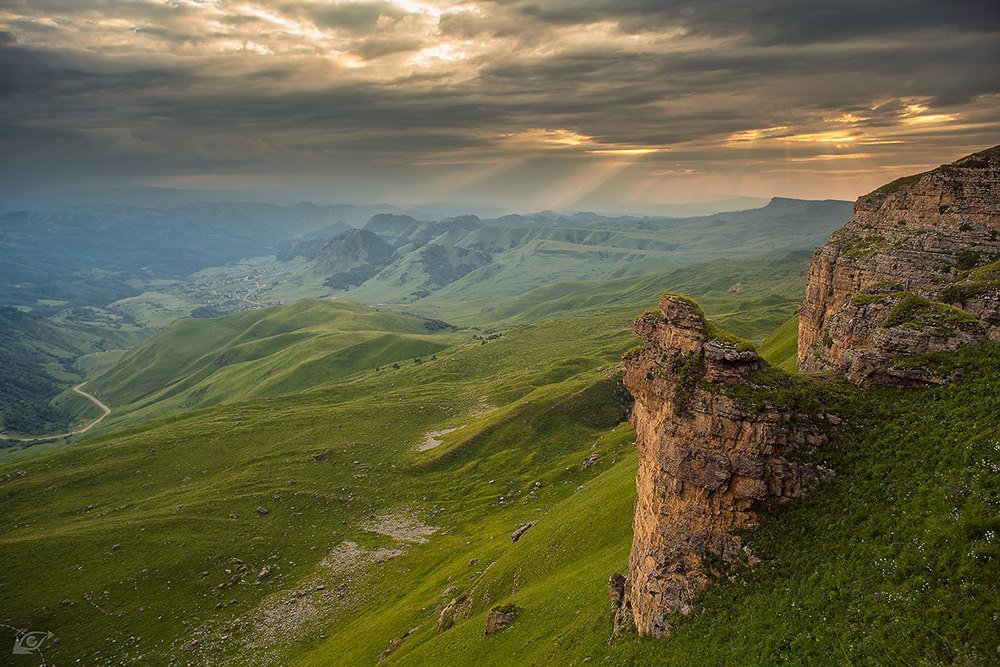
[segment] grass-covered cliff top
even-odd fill
[[[957,169],[980,168],[985,168],[990,161],[996,161],[1000,156],[1000,145],[961,158],[952,163],[942,165],[934,169],[921,173],[905,176],[890,182],[873,191],[870,195],[889,195],[915,184],[924,176],[934,173],[954,173]]]

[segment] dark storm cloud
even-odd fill
[[[936,162],[940,153],[996,143],[1000,127],[1000,5],[994,2],[754,2],[615,2],[594,0],[494,3],[255,1],[234,2],[70,0],[13,1],[0,17],[0,102],[7,116],[0,141],[5,154],[31,154],[30,160],[4,169],[4,174],[80,169],[132,176],[140,163],[145,178],[248,169],[282,172],[358,169],[371,165],[542,158],[574,164],[598,151],[645,155],[641,163],[654,170],[681,160],[694,169],[757,173],[769,162],[787,170],[787,161],[858,155],[884,165]]]
[[[989,32],[1000,29],[1000,5],[992,0],[956,0],[945,2],[937,0],[841,0],[835,3],[774,0],[747,2],[743,0],[685,1],[642,0],[622,3],[606,0],[547,0],[543,2],[514,3],[513,7],[519,14],[553,24],[580,24],[598,17],[619,22],[629,30],[653,30],[667,26],[682,26],[698,34],[722,36],[739,35],[752,42],[765,45],[832,42],[873,36],[880,37],[917,31],[940,31],[947,28]]]

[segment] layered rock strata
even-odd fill
[[[856,200],[853,219],[835,233],[813,259],[809,272],[806,298],[799,310],[798,362],[801,371],[835,370],[857,384],[921,385],[947,381],[906,361],[907,357],[938,351],[948,351],[985,338],[1000,338],[1000,212],[1000,147],[994,147],[925,173],[900,179]]]
[[[611,588],[617,628],[623,625],[622,616],[630,613],[639,633],[663,637],[669,630],[669,614],[689,614],[695,596],[729,565],[753,560],[733,531],[751,528],[757,524],[757,510],[799,497],[820,483],[829,471],[792,460],[789,455],[801,448],[821,446],[826,438],[807,417],[770,407],[752,409],[739,399],[739,389],[753,390],[754,375],[764,363],[750,347],[712,335],[697,305],[681,296],[663,295],[657,313],[645,314],[633,324],[645,345],[625,355],[624,383],[636,399],[631,420],[636,429],[639,458],[633,544],[628,578],[612,580]]]
[[[754,527],[759,510],[805,494],[833,472],[801,462],[800,452],[825,445],[825,437],[809,417],[764,401],[748,401],[767,379],[765,364],[752,349],[709,327],[696,304],[676,295],[664,295],[657,313],[645,314],[633,324],[644,344],[625,356],[624,382],[636,400],[631,420],[636,429],[639,461],[633,543],[627,576],[616,575],[609,583],[614,619],[614,637],[635,627],[641,634],[666,635],[670,616],[692,612],[694,596],[733,564],[754,562],[734,532]],[[832,370],[859,385],[917,386],[948,381],[925,363],[927,353],[948,351],[989,338],[1000,339],[1000,147],[991,148],[926,173],[900,179],[858,199],[853,217],[814,257],[810,267],[806,299],[799,309],[798,360],[802,372]]]

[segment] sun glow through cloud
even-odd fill
[[[793,18],[776,25],[762,5],[744,4],[719,14],[709,2],[680,10],[668,3],[631,6],[603,0],[585,4],[450,2],[442,0],[272,0],[101,2],[97,0],[36,0],[4,4],[0,12],[0,64],[18,77],[3,101],[10,121],[6,152],[33,156],[6,171],[8,179],[37,179],[39,173],[72,173],[110,182],[175,178],[219,170],[233,175],[267,173],[296,186],[304,175],[322,174],[349,196],[381,196],[383,188],[404,198],[423,197],[425,184],[468,181],[481,192],[502,192],[538,159],[552,160],[540,178],[573,191],[559,202],[599,196],[609,206],[616,196],[676,196],[665,182],[678,177],[708,189],[730,181],[736,189],[780,185],[782,194],[812,196],[833,181],[856,193],[878,183],[899,163],[933,167],[942,156],[972,152],[1000,134],[1000,100],[993,32],[957,30],[955,12],[928,9],[934,20],[888,10],[900,30],[874,41],[857,16],[821,40]],[[629,178],[662,184],[661,189],[625,187],[623,176],[596,177],[624,161]],[[858,165],[858,175],[833,169],[847,159]],[[575,178],[600,183],[580,195]],[[137,155],[159,156],[136,169]],[[881,16],[884,11],[873,5],[857,12]],[[39,141],[41,126],[59,130]],[[923,76],[899,77],[900,66]],[[776,182],[762,178],[763,171],[782,175]],[[101,142],[103,135],[133,139]],[[775,61],[797,65],[775,69]]]

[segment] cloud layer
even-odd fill
[[[654,1],[564,0],[496,2],[260,0],[13,0],[0,7],[0,147],[6,156],[0,176],[14,187],[114,186],[135,184],[292,189],[315,199],[484,202],[514,208],[555,207],[627,210],[663,203],[735,195],[854,196],[891,178],[1000,142],[1000,5],[990,0],[805,3],[789,0]]]

